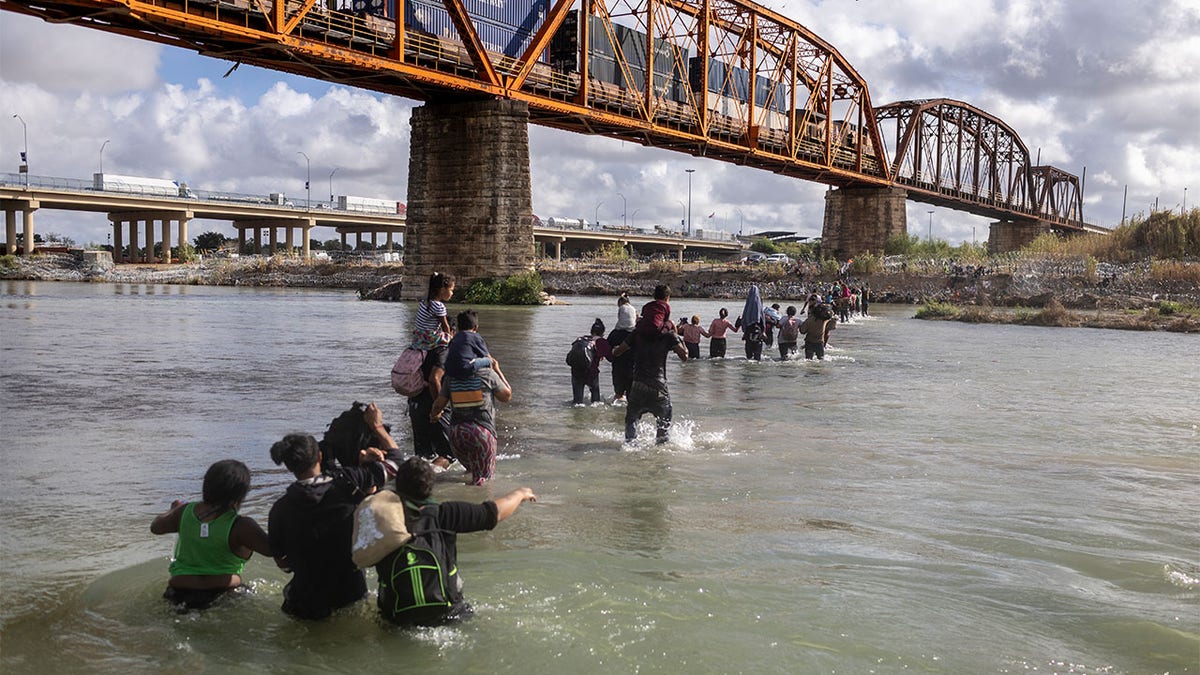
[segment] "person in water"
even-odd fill
[[[449,343],[445,368],[445,374],[452,378],[464,378],[471,377],[478,368],[490,367],[492,363],[489,350],[483,337],[475,328],[465,330],[460,327]],[[472,316],[476,314],[471,310]]]
[[[473,610],[464,597],[462,580],[457,570],[457,534],[495,529],[496,525],[511,516],[524,501],[536,502],[537,497],[529,487],[518,488],[501,497],[478,504],[460,501],[436,502],[431,499],[435,478],[431,465],[416,458],[410,458],[399,466],[395,481],[396,491],[406,503],[406,518],[411,532],[418,515],[411,506],[421,510],[436,509],[435,520],[445,549],[448,586],[445,590],[452,605],[436,624],[451,623],[472,616]],[[380,584],[376,603],[385,619],[395,621],[389,608],[394,602],[394,596],[389,587],[389,574],[395,563],[395,556],[403,554],[404,549],[399,549],[375,565]]]
[[[763,334],[764,329],[763,308],[758,287],[752,284],[749,288],[747,299],[738,321],[743,333],[742,338],[745,342],[745,353],[748,360],[760,361],[762,353],[764,339]]]
[[[673,351],[681,361],[687,361],[688,354],[680,336],[675,333],[673,325],[667,320],[664,331],[650,337],[636,331],[623,343],[613,350],[616,358],[630,350],[634,355],[634,374],[629,393],[625,419],[625,437],[627,444],[636,441],[636,424],[642,415],[650,413],[656,417],[656,442],[660,444],[668,441],[672,415],[672,408],[666,370],[666,360]]]
[[[471,473],[470,485],[480,486],[494,476],[498,445],[495,426],[495,401],[508,402],[512,396],[512,389],[495,359],[490,357],[490,365],[478,369],[465,378],[447,376],[442,382],[440,391],[430,410],[430,422],[439,424],[442,417],[449,417],[449,440],[451,448],[460,463]],[[456,317],[459,333],[477,330],[477,314],[468,309]],[[443,415],[447,404],[451,404],[451,415]]]
[[[604,336],[605,325],[598,316],[590,328],[590,333],[577,339],[590,341],[591,345],[590,356],[586,366],[571,366],[571,373],[573,400],[572,405],[584,405],[584,388],[588,389],[590,393],[590,402],[594,404],[601,401],[599,381],[599,371],[601,359],[612,361],[612,351],[610,343]]]
[[[173,559],[169,567],[170,578],[164,597],[176,605],[190,609],[205,609],[227,592],[240,586],[242,582],[241,575],[246,562],[255,552],[265,556],[273,556],[267,533],[251,518],[236,513],[250,486],[250,473],[245,464],[228,458],[212,464],[204,475],[201,502],[173,501],[169,509],[153,519],[149,530],[154,534],[178,533]]]
[[[834,328],[837,322],[832,317],[832,309],[820,302],[815,295],[810,298],[810,310],[808,316],[799,328],[799,332],[805,336],[804,348],[806,360],[818,359],[822,361],[829,334]],[[826,315],[831,318],[821,318]]]
[[[614,393],[614,403],[624,402],[632,379],[633,369],[633,356],[630,352],[619,357],[611,356],[612,368],[612,381]],[[635,326],[635,317],[633,308],[626,294],[623,293],[618,299],[618,322],[606,339],[611,348],[624,342],[632,332]]]
[[[454,460],[449,441],[449,423],[431,421],[430,412],[440,390],[447,365],[449,337],[444,340],[439,335],[448,335],[449,329],[444,302],[454,294],[455,282],[452,276],[435,273],[429,279],[426,300],[419,305],[414,333],[414,346],[424,350],[425,356],[422,365],[422,374],[428,386],[415,396],[408,398],[407,408],[412,428],[413,449],[415,454],[432,462],[440,470],[445,470]]]
[[[402,461],[399,449],[384,425],[379,408],[372,403],[365,410],[364,419],[375,437],[376,445],[360,451],[359,466],[342,467],[330,473],[322,473],[320,447],[310,434],[290,434],[270,447],[270,456],[275,463],[285,465],[297,479],[273,505],[269,515],[269,538],[278,566],[294,576],[283,590],[283,611],[297,618],[314,620],[328,617],[333,611],[360,601],[367,593],[366,579],[351,559],[351,548],[354,510],[363,499],[384,485]]]
[[[778,347],[781,361],[787,359],[798,351],[797,347],[801,322],[796,316],[797,308],[793,305],[788,305],[786,315],[779,324]]]
[[[730,330],[738,333],[739,329],[735,324],[728,321],[728,312],[726,308],[719,309],[719,316],[712,321],[708,330],[710,338],[710,358],[724,358],[726,354],[727,346],[726,332]]]
[[[709,337],[710,333],[702,328],[700,324],[701,319],[699,315],[693,315],[689,324],[684,324],[681,328],[681,334],[688,353],[688,358],[697,360],[700,359],[700,341],[701,337]]]

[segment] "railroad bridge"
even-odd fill
[[[1083,221],[1081,185],[1076,177],[1056,167],[1035,165],[1018,134],[997,118],[964,102],[940,99],[873,105],[866,81],[832,45],[789,18],[747,0],[107,0],[0,0],[0,9],[150,40],[216,57],[424,101],[413,113],[409,174],[406,295],[418,294],[429,271],[450,270],[463,279],[516,273],[532,266],[533,246],[527,126],[531,123],[625,140],[829,184],[823,237],[829,250],[842,254],[881,249],[888,236],[906,231],[905,202],[910,199],[996,218],[988,239],[993,250],[1011,250],[1044,231],[1104,231]]]

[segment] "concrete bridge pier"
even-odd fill
[[[172,229],[177,233],[176,246],[187,244],[188,224],[193,215],[192,211],[171,211],[157,212],[136,211],[132,212],[111,212],[106,215],[113,229],[113,263],[132,262],[160,262],[170,263],[172,259]],[[156,256],[154,252],[156,223],[159,231],[158,241],[162,249],[162,256]],[[123,234],[127,229],[130,255],[125,256],[123,252],[125,241]],[[139,238],[143,239],[145,247],[145,254],[139,254]],[[140,223],[145,223],[144,236]]]
[[[991,223],[989,227],[988,249],[989,253],[1004,253],[1018,250],[1029,244],[1040,235],[1050,231],[1050,224],[1034,219],[1029,220],[999,221]]]
[[[299,230],[300,242],[303,258],[308,259],[311,253],[310,233],[316,222],[315,218],[295,218],[282,220],[239,220],[232,223],[238,232],[239,250],[246,250],[246,235],[252,232],[254,244],[253,251],[258,254],[262,254],[262,231],[267,228],[269,237],[268,252],[272,257],[277,254],[280,241],[279,230],[283,230],[283,243],[289,256],[294,246],[295,229]]]
[[[477,279],[506,277],[532,269],[534,255],[528,139],[528,106],[525,102],[505,100],[482,100],[461,102],[431,102],[413,110],[407,204],[407,230],[405,236],[405,271],[401,297],[411,299],[424,298],[429,276],[435,271],[454,275],[460,288]]]
[[[22,230],[22,250],[25,255],[32,255],[36,250],[33,212],[40,208],[40,203],[36,200],[4,200],[3,207],[5,218],[6,246],[5,253],[9,255],[15,255],[16,251],[17,229],[17,213],[21,214]]]
[[[824,251],[842,259],[868,251],[883,252],[886,241],[894,235],[907,233],[906,201],[906,191],[899,188],[866,188],[846,187],[827,191],[822,238]]]

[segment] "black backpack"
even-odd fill
[[[828,320],[833,318],[833,309],[829,304],[821,303],[812,309],[812,315],[819,320]]]
[[[437,504],[427,505],[419,509],[413,504],[405,500],[406,509],[417,512],[416,520],[410,520],[408,529],[414,535],[409,541],[388,555],[375,566],[380,583],[377,604],[384,618],[399,625],[437,625],[445,623],[450,612],[461,599],[461,581],[449,558],[446,543],[437,521],[438,509]]]
[[[595,339],[590,335],[578,337],[572,344],[571,348],[566,357],[566,363],[574,369],[590,369],[595,353]]]
[[[359,451],[374,444],[374,433],[364,420],[365,404],[355,401],[350,408],[331,421],[319,445],[322,456],[322,470],[331,471],[339,466],[358,466]]]

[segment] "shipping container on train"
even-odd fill
[[[708,76],[708,90],[729,97],[743,101],[748,100],[749,72],[742,68],[729,65],[717,59],[709,59]],[[767,108],[776,112],[782,112],[787,108],[786,88],[782,83],[774,85],[774,96],[771,95],[771,80],[759,74],[755,79],[755,106]],[[689,64],[689,82],[694,92],[700,90],[700,77],[702,70],[702,58],[693,56]]]
[[[544,19],[548,9],[549,0],[464,0],[463,4],[469,16],[475,19],[481,19],[496,25],[535,31]],[[352,0],[349,4],[353,12],[388,17],[395,17],[395,0]],[[406,15],[412,4],[431,4],[427,2],[421,3],[414,3],[410,0],[406,5]]]
[[[578,10],[571,10],[565,18],[559,30],[552,39],[549,51],[551,60],[563,66],[561,69],[571,72],[578,72],[579,43],[582,39]],[[638,68],[644,72],[646,63],[646,36],[644,32],[618,24],[612,24],[615,43],[621,47],[621,52],[629,66]],[[682,47],[682,62],[676,62],[672,45],[667,40],[655,39],[654,69],[657,74],[668,75],[677,70],[679,78],[683,79],[683,63],[687,61],[688,50]],[[589,51],[592,56],[599,56],[615,59],[617,53],[600,17],[590,16],[589,21]]]
[[[524,25],[530,25],[529,29],[498,23],[482,17],[471,17],[476,31],[485,48],[489,51],[501,53],[512,58],[519,57],[531,41],[534,33],[544,18],[531,11],[524,19]],[[405,23],[408,28],[430,34],[442,38],[463,42],[449,14],[440,2],[432,2],[408,0],[405,6]]]

